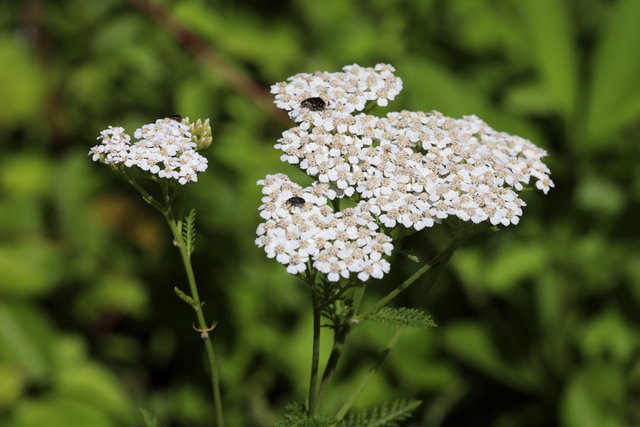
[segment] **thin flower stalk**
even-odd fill
[[[165,215],[165,217],[174,237],[181,255],[187,276],[190,290],[190,297],[193,302],[191,305],[195,310],[200,330],[208,330],[208,325],[205,320],[195,278],[190,257],[183,238],[181,229],[173,218],[172,211],[169,209]],[[224,427],[224,422],[221,397],[219,383],[219,378],[216,359],[212,343],[208,333],[203,333],[202,335],[207,353],[211,378],[211,382],[214,399],[216,418],[216,425],[219,427]]]
[[[374,364],[358,386],[354,392],[336,414],[333,419],[338,422],[342,420],[368,384],[373,378],[395,345],[403,334],[407,327],[402,325],[394,334],[387,345],[379,354]],[[429,270],[429,274],[426,281],[422,297],[417,300],[414,306],[419,307],[435,284],[437,280],[441,275],[452,256],[454,251],[463,241],[455,242],[455,238],[448,247],[443,251],[431,262],[419,270],[424,273]],[[416,281],[415,274],[408,281]],[[434,269],[428,270],[434,266]]]
[[[176,293],[195,310],[199,328],[194,328],[201,332],[208,358],[217,424],[218,427],[223,427],[224,423],[216,358],[208,332],[216,325],[216,321],[210,329],[205,320],[190,257],[194,242],[185,242],[183,231],[184,197],[186,186],[198,181],[198,173],[206,171],[208,164],[207,159],[198,153],[199,149],[207,148],[211,143],[211,130],[208,120],[190,123],[189,119],[175,115],[143,126],[135,131],[134,137],[138,140],[134,142],[122,127],[111,127],[102,131],[99,137],[101,143],[91,148],[89,153],[93,160],[109,165],[113,170],[123,173],[129,183],[141,193],[145,201],[162,213],[170,228],[182,259],[189,284],[190,296],[175,287]],[[139,174],[143,177],[156,182],[160,185],[163,202],[158,201],[136,180]],[[174,203],[180,198],[178,214],[174,213]]]
[[[334,341],[329,358],[326,365],[318,392],[317,399],[314,406],[316,410],[321,407],[340,359],[344,351],[346,343],[352,329],[357,323],[357,312],[363,297],[366,285],[362,284],[355,288],[352,307],[346,320],[336,332],[334,336]],[[310,412],[310,415],[315,415],[315,412]]]

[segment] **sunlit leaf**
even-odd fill
[[[485,278],[487,286],[494,292],[505,292],[521,284],[523,280],[535,276],[539,273],[546,263],[547,259],[545,248],[529,243],[530,244],[516,245],[512,247],[506,247],[487,265],[485,265]]]
[[[565,390],[561,405],[561,417],[563,424],[568,427],[622,427],[627,425],[620,412],[624,406],[624,375],[622,371],[612,367],[601,366],[583,370],[577,373]]]
[[[60,397],[52,397],[43,399],[26,401],[16,406],[12,419],[7,425],[7,427],[37,427],[48,426],[83,427],[91,426],[94,427],[110,427],[113,425],[106,415],[101,412],[90,404],[85,403],[72,399]]]
[[[593,148],[609,147],[610,137],[617,134],[621,129],[633,122],[637,123],[640,112],[640,56],[640,26],[636,25],[640,17],[640,3],[636,0],[622,0],[611,5],[613,10],[603,28],[603,37],[598,45],[594,60],[590,94],[588,98],[588,114],[585,120],[589,138],[586,142]]]
[[[495,380],[520,390],[531,390],[538,386],[535,384],[539,381],[531,367],[510,364],[500,353],[485,328],[473,322],[460,321],[453,325],[449,325],[444,331],[445,348],[455,358],[484,374],[490,376]]]
[[[521,18],[530,38],[537,71],[547,94],[555,100],[558,112],[567,120],[571,118],[574,111],[578,86],[578,60],[575,47],[576,42],[574,38],[570,20],[571,16],[569,8],[566,2],[562,0],[540,0],[532,1],[514,2],[520,8]]]
[[[0,293],[26,296],[41,295],[50,291],[56,287],[63,272],[62,258],[59,247],[47,240],[33,239],[28,241],[15,242],[11,244],[5,243],[0,244],[0,285]]]

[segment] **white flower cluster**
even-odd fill
[[[321,125],[330,130],[337,126],[344,125],[343,120],[347,120],[354,112],[363,111],[369,101],[374,101],[380,106],[387,106],[389,100],[393,100],[402,89],[402,80],[392,73],[396,70],[389,64],[378,64],[373,68],[365,68],[355,64],[343,68],[344,72],[335,73],[319,72],[311,74],[301,73],[291,77],[285,82],[279,83],[271,87],[271,93],[276,94],[275,101],[277,107],[285,110],[294,121],[305,123],[301,126],[307,129],[312,122],[315,126]],[[305,107],[304,99],[321,98],[323,103],[328,104],[328,109],[316,109]]]
[[[478,223],[489,219],[493,224],[517,224],[524,203],[514,190],[522,190],[532,177],[537,179],[536,187],[546,192],[553,186],[547,166],[540,160],[547,153],[521,137],[496,132],[476,116],[453,119],[436,112],[428,113],[403,111],[398,113],[390,113],[384,118],[361,114],[354,117],[349,127],[329,130],[319,125],[305,131],[300,125],[285,132],[275,147],[283,150],[282,160],[295,165],[322,183],[328,183],[337,189],[338,195],[368,200],[372,205],[373,211],[387,227],[394,227],[398,223],[420,230],[450,216]]]
[[[391,254],[393,247],[390,237],[377,231],[378,227],[375,220],[367,210],[363,208],[364,202],[355,207],[335,212],[327,205],[327,184],[304,188],[290,181],[286,174],[269,175],[263,180],[258,181],[258,185],[263,185],[263,196],[260,216],[266,221],[258,226],[256,243],[259,247],[263,247],[268,256],[287,266],[287,271],[292,274],[302,273],[307,267],[307,263],[311,260],[313,268],[323,273],[329,281],[338,281],[341,277],[348,278],[351,273],[357,273],[359,280],[366,281],[369,277],[380,278],[389,271],[390,265],[382,256]]]
[[[285,131],[275,147],[283,152],[281,160],[295,165],[317,180],[315,185],[327,188],[324,195],[330,199],[348,197],[360,203],[358,208],[376,223],[390,229],[399,225],[417,230],[432,226],[450,217],[477,223],[488,221],[494,225],[518,224],[525,202],[516,194],[535,177],[535,186],[546,194],[554,184],[549,178],[550,170],[541,160],[547,153],[523,138],[494,130],[476,116],[453,119],[434,110],[430,113],[405,111],[393,112],[382,118],[365,113],[367,108],[375,104],[384,106],[402,90],[402,81],[393,74],[394,67],[379,63],[375,68],[365,68],[355,65],[346,67],[339,73],[298,74],[272,87],[278,107],[286,110],[297,126]]]
[[[100,136],[101,144],[92,147],[89,153],[94,161],[100,161],[108,165],[129,167],[136,166],[161,178],[174,179],[183,185],[193,181],[197,181],[197,173],[207,170],[208,161],[196,151],[197,145],[193,140],[189,125],[171,118],[159,119],[153,124],[148,124],[136,130],[133,136],[140,140],[131,145],[131,138],[122,127],[111,127],[102,131]]]

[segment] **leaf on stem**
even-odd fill
[[[183,233],[183,238],[187,252],[190,256],[195,248],[195,219],[196,213],[194,208],[189,213],[185,218],[185,223],[182,231]]]
[[[411,308],[395,308],[383,307],[378,311],[366,317],[379,324],[397,329],[404,326],[423,328],[433,327],[437,326],[433,321],[430,316],[419,310]]]
[[[198,304],[190,297],[176,287],[174,287],[174,291],[177,295],[177,296],[196,310],[199,308]],[[203,301],[200,305],[201,308],[204,303]]]
[[[386,403],[380,407],[376,407],[370,410],[351,415],[337,425],[340,427],[393,427],[398,426],[398,422],[408,418],[412,413],[422,402],[414,399],[406,400],[402,399],[396,401],[391,404]]]
[[[332,422],[331,418],[326,416],[319,416],[313,417],[308,415],[306,410],[299,403],[293,403],[286,406],[287,413],[282,421],[276,423],[275,427],[323,427],[333,425],[336,423]]]

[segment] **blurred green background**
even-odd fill
[[[356,410],[398,398],[419,398],[424,402],[406,426],[530,426],[607,427],[640,425],[640,254],[638,209],[640,204],[640,1],[634,0],[415,0],[163,1],[149,9],[143,1],[1,1],[0,7],[0,426],[140,426],[139,407],[152,411],[165,426],[211,426],[213,415],[202,342],[191,328],[195,313],[172,292],[175,285],[187,290],[180,259],[162,218],[119,176],[86,156],[102,128],[122,125],[129,131],[170,114],[211,119],[215,142],[205,153],[211,166],[188,191],[198,214],[198,237],[194,263],[207,319],[219,321],[213,337],[219,361],[226,420],[229,426],[268,426],[281,418],[286,402],[303,400],[308,386],[311,328],[309,292],[254,245],[261,191],[254,183],[268,173],[285,172],[306,185],[306,178],[281,162],[273,145],[288,126],[264,104],[272,98],[261,89],[299,72],[336,71],[349,64],[392,63],[405,89],[381,114],[404,109],[442,112],[455,117],[474,113],[499,130],[523,136],[546,149],[556,187],[547,195],[531,190],[521,223],[490,235],[476,236],[461,249],[424,307],[440,327],[406,333],[356,406]],[[332,413],[349,395],[394,331],[366,324],[356,329],[324,409]],[[437,227],[412,237],[409,245],[426,261],[447,243],[447,230]],[[369,286],[366,306],[418,268],[407,259],[396,259],[390,276]],[[420,288],[405,292],[396,303],[409,304]]]

